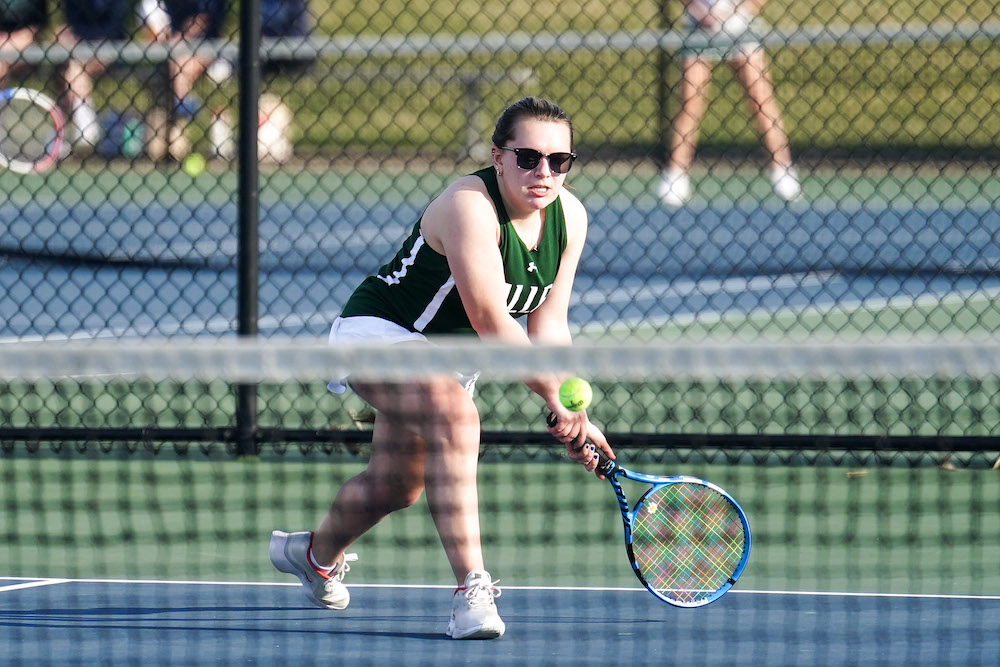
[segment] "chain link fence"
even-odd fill
[[[707,336],[909,334],[992,335],[1000,325],[1000,180],[1000,24],[995,1],[865,2],[818,0],[740,4],[571,0],[549,3],[435,0],[426,3],[259,0],[262,36],[259,112],[259,284],[257,328],[261,336],[322,336],[357,283],[390,257],[427,204],[449,180],[486,164],[493,121],[508,103],[529,94],[562,104],[574,121],[579,159],[567,181],[589,210],[591,229],[571,308],[571,323],[581,339],[656,341]],[[238,8],[220,0],[186,15],[176,2],[107,3],[105,38],[66,1],[53,8],[25,45],[0,41],[3,86],[30,86],[58,99],[66,114],[68,149],[54,168],[39,174],[0,173],[0,340],[11,341],[109,337],[216,337],[236,334],[238,311],[239,126]],[[188,396],[182,388],[90,402],[37,386],[26,394],[6,392],[6,422],[19,428],[183,425],[194,418],[227,424],[233,408],[227,391]],[[321,429],[333,408],[319,415],[292,406],[329,400],[264,394],[264,423]],[[954,435],[996,435],[997,426],[966,415],[936,430]],[[843,391],[879,394],[878,405],[923,389],[850,387]],[[999,400],[995,386],[972,391],[987,407]],[[856,431],[882,434],[882,420],[873,417]],[[740,420],[736,428],[753,433],[769,427]],[[731,423],[723,414],[708,430]],[[926,399],[947,405],[934,390]]]

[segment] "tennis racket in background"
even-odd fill
[[[723,489],[709,482],[689,476],[658,476],[639,473],[627,469],[597,450],[599,461],[596,472],[609,481],[616,495],[624,523],[626,550],[635,575],[654,596],[671,605],[687,608],[701,607],[718,599],[734,585],[747,565],[751,546],[750,528],[745,514],[737,502]],[[621,483],[622,479],[649,485],[631,510]],[[555,424],[555,415],[550,413],[548,420],[550,426]]]
[[[64,143],[65,118],[53,100],[41,92],[28,88],[18,87],[0,90],[0,167],[20,173],[41,173],[52,167],[59,158]]]

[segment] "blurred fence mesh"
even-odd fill
[[[729,616],[715,638],[710,614],[646,622],[579,642],[577,618],[659,618],[638,594],[615,607],[597,599],[529,604],[510,591],[511,636],[531,636],[541,615],[567,620],[540,641],[539,665],[570,643],[591,657],[615,654],[634,664],[691,652],[696,662],[787,662],[792,654],[840,664],[863,639],[876,647],[872,663],[992,664],[997,580],[1000,396],[995,338],[1000,322],[1000,6],[997,0],[770,0],[745,32],[763,51],[801,193],[787,199],[774,190],[772,161],[736,70],[715,60],[685,197],[678,204],[661,197],[688,55],[733,48],[728,32],[708,40],[688,27],[681,0],[427,1],[256,0],[263,36],[257,142],[260,172],[257,202],[241,201],[239,19],[242,2],[215,0],[217,32],[177,35],[137,0],[104,37],[88,32],[79,14],[116,4],[63,0],[24,39],[0,41],[0,85],[36,88],[59,100],[69,119],[70,148],[54,168],[38,175],[0,171],[0,562],[10,591],[41,577],[279,581],[261,546],[273,527],[307,528],[322,514],[334,486],[362,468],[373,416],[356,395],[333,396],[315,359],[298,375],[263,379],[245,356],[222,369],[226,348],[210,349],[187,377],[165,347],[176,341],[234,339],[239,324],[240,213],[253,204],[259,213],[257,330],[267,340],[321,341],[356,284],[390,258],[426,205],[451,179],[486,165],[493,122],[507,104],[529,94],[556,100],[573,118],[578,159],[566,181],[589,211],[590,229],[569,312],[579,356],[573,370],[592,379],[597,397],[590,413],[636,470],[697,473],[733,491],[750,514],[755,549],[740,591],[839,591],[863,595],[818,604],[791,597],[726,596],[745,624],[734,640]],[[278,639],[258,633],[269,614],[302,601],[243,588],[206,602],[179,592],[131,588],[119,602],[101,588],[95,601],[52,584],[41,597],[0,598],[17,664],[48,655],[100,662],[113,650],[151,652],[150,662],[228,662],[334,654],[359,663],[401,661],[400,647],[432,630],[424,598],[357,607],[403,618],[387,654],[371,654],[379,632],[333,633],[301,614],[277,619]],[[513,378],[484,375],[476,395],[484,430],[480,475],[486,551],[507,586],[637,586],[623,557],[613,497],[563,459],[544,432],[538,400]],[[451,578],[426,513],[412,512],[369,538],[354,583],[443,583]],[[171,372],[108,377],[66,359],[40,376],[14,370],[35,352],[56,354],[66,339],[111,339],[104,353],[120,363],[141,338],[144,358]],[[175,623],[172,644],[134,639],[128,628],[166,607]],[[249,608],[265,620],[240,619],[210,646],[191,642],[213,618]],[[886,337],[927,346],[899,344],[911,366],[876,368],[897,346],[866,357],[862,340]],[[932,368],[940,354],[971,349],[990,368]],[[805,365],[789,375],[774,351],[836,337],[841,345],[793,351]],[[423,662],[531,660],[449,653],[438,642]],[[748,368],[757,353],[739,342],[758,337],[783,341]],[[349,359],[390,374],[396,366],[377,357]],[[964,616],[946,596],[980,596]],[[251,423],[241,422],[248,385],[256,399]],[[184,160],[195,152],[208,158],[203,172]],[[258,457],[238,459],[248,437]],[[718,373],[719,354],[739,377]],[[290,373],[300,367],[283,357],[274,365]],[[16,5],[0,2],[0,26]],[[483,370],[513,371],[494,358]]]
[[[545,4],[443,0],[420,4],[260,0],[262,73],[258,142],[261,161],[258,325],[261,336],[322,336],[355,285],[390,256],[423,208],[448,180],[486,162],[492,122],[507,103],[531,93],[558,101],[574,120],[579,161],[567,180],[590,212],[591,230],[570,309],[578,339],[659,341],[745,335],[990,334],[1000,326],[997,160],[1000,154],[1000,31],[995,2],[769,2],[750,32],[763,47],[803,193],[789,202],[775,195],[769,177],[770,154],[762,147],[737,76],[724,62],[716,62],[691,175],[692,195],[682,206],[665,206],[656,193],[678,107],[684,55],[706,46],[688,29],[680,2],[565,2]],[[54,7],[31,47],[0,47],[5,85],[37,87],[60,99],[69,115],[72,148],[54,169],[42,174],[0,174],[0,339],[7,341],[107,337],[217,337],[237,331],[237,199],[238,5],[221,3],[218,33],[154,40],[155,28],[129,9],[120,35],[76,41],[64,29],[70,2]],[[138,400],[136,409],[67,403],[44,408],[47,418],[7,418],[12,427],[147,423],[172,405]],[[768,414],[735,417],[721,412],[703,426],[725,432],[749,423],[754,431],[779,430]],[[97,63],[88,95],[69,93],[82,63]],[[996,424],[972,418],[948,432],[994,435]],[[205,67],[188,94],[178,68],[193,58]],[[262,417],[296,414],[275,398],[262,398]],[[209,158],[202,173],[181,167],[192,151]],[[834,404],[870,390],[851,386],[830,395]],[[88,135],[80,105],[93,109],[99,132]],[[819,412],[793,426],[807,433],[824,421]],[[858,430],[892,430],[874,413]],[[42,402],[63,400],[54,388]]]
[[[335,348],[318,341],[99,341],[0,345],[0,415],[33,428],[0,441],[1,608],[13,663],[36,664],[42,654],[106,660],[110,654],[161,664],[253,662],[276,653],[278,662],[336,652],[355,664],[438,664],[473,659],[480,664],[582,664],[589,658],[656,665],[669,655],[690,656],[690,664],[734,664],[751,652],[759,663],[798,663],[803,654],[822,664],[991,664],[997,644],[994,628],[1000,589],[1000,485],[996,471],[1000,342],[937,339],[922,341],[651,344],[510,348],[485,344],[437,345],[415,358],[407,346]],[[478,493],[486,563],[505,589],[499,605],[509,628],[505,640],[459,649],[442,638],[453,580],[425,503],[395,514],[354,543],[360,558],[349,574],[353,606],[336,614],[308,607],[298,583],[276,572],[267,557],[267,537],[273,528],[307,529],[323,515],[336,487],[364,468],[372,427],[356,396],[326,393],[324,378],[341,371],[389,381],[469,366],[483,369],[476,393],[485,428],[478,470]],[[687,611],[664,606],[639,588],[624,553],[617,502],[605,485],[571,462],[541,427],[543,406],[514,380],[538,371],[576,372],[594,381],[593,418],[603,426],[622,463],[639,472],[698,475],[724,487],[747,511],[754,540],[749,565],[732,593],[705,610]],[[266,407],[259,456],[236,458],[226,434],[233,422],[232,384],[257,381]],[[327,418],[350,420],[318,445],[271,429],[280,423],[325,428]],[[80,419],[92,428],[76,442],[46,441],[48,426]],[[417,421],[435,418],[403,393],[399,405]],[[866,439],[838,437],[861,432],[881,434]],[[580,633],[581,619],[602,631]],[[736,617],[742,631],[729,638]]]

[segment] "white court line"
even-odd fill
[[[53,579],[39,578],[16,586],[0,587],[1,591],[55,584],[80,583],[223,586],[284,587],[300,587],[298,582],[248,582],[124,579],[69,579],[65,578]],[[731,589],[727,594],[740,594],[868,598],[927,599],[964,600],[1000,600],[1000,595],[926,594],[886,593],[866,592],[806,591]],[[639,587],[588,587],[566,586],[502,586],[508,590],[608,592],[624,592],[647,593],[646,589]],[[454,589],[455,585],[441,584],[360,584],[350,584],[350,588],[393,589]],[[20,580],[23,578],[7,577],[0,577],[0,580]]]
[[[10,591],[66,583],[70,582],[72,580],[64,579],[43,579],[41,580],[37,580],[27,581],[19,584],[15,584],[7,586],[0,586],[0,593]],[[8,579],[6,578],[0,578],[1,579]]]
[[[826,284],[837,275],[833,273],[815,272],[796,274],[766,275],[750,277],[669,280],[664,278],[659,285],[647,285],[634,289],[621,287],[606,291],[598,289],[591,289],[580,294],[572,300],[571,305],[603,305],[617,303],[632,303],[641,299],[651,299],[678,298],[695,295],[709,296],[717,294],[738,293],[820,286]]]

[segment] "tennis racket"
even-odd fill
[[[654,596],[671,605],[687,608],[701,607],[718,599],[734,585],[746,567],[751,549],[751,532],[746,516],[739,504],[723,489],[712,483],[689,476],[658,476],[639,473],[627,469],[597,450],[599,460],[596,472],[609,481],[616,495],[623,519],[626,550],[635,575]],[[649,485],[631,510],[621,483],[622,479]],[[551,427],[557,420],[551,413],[547,420]]]
[[[59,158],[64,140],[65,118],[53,100],[41,92],[29,88],[19,87],[0,90],[0,167],[24,174],[44,172],[55,164]]]

